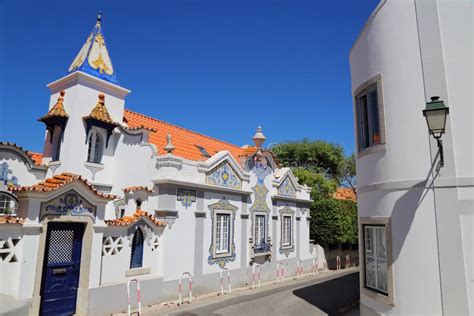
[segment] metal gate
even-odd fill
[[[76,313],[76,307],[77,291],[79,283],[80,263],[84,225],[77,223],[49,222],[48,226],[43,268],[43,273],[41,289],[41,304],[40,315],[70,315]]]

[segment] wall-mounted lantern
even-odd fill
[[[431,101],[426,103],[426,107],[423,111],[423,115],[426,119],[429,131],[432,136],[436,139],[438,147],[440,154],[440,164],[442,168],[444,165],[444,160],[443,145],[441,137],[445,132],[446,120],[449,113],[449,107],[446,107],[443,101],[439,99],[438,95],[431,97]]]

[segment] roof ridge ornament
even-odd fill
[[[266,138],[263,133],[262,128],[261,126],[258,126],[256,134],[253,136],[253,140],[257,148],[261,148],[266,139]]]
[[[108,49],[107,49],[101,25],[102,19],[102,14],[99,10],[97,17],[96,23],[89,36],[69,68],[68,72],[80,71],[112,83],[117,83],[116,74],[109,55]]]
[[[171,153],[175,150],[175,146],[172,143],[172,138],[171,134],[167,134],[166,138],[167,140],[167,144],[163,149],[169,154],[173,154]]]

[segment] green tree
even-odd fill
[[[340,183],[343,169],[342,166],[345,161],[344,153],[341,146],[323,141],[310,141],[304,138],[303,141],[283,143],[272,147],[272,151],[282,166],[291,168],[294,173],[299,179],[301,183],[312,187],[312,193],[311,195],[313,199],[328,198],[337,188]]]
[[[344,187],[350,188],[356,193],[357,180],[356,175],[356,161],[355,156],[353,153],[352,155],[344,159],[340,166],[341,170],[340,171],[341,179],[340,177],[341,183],[341,185],[346,186]]]
[[[314,201],[311,207],[312,216],[310,233],[312,238],[318,243],[325,244],[334,244],[347,243],[356,244],[358,240],[358,227],[357,204],[351,201],[342,201],[333,199],[332,196],[339,186],[344,186],[356,190],[356,172],[355,155],[345,157],[341,146],[323,141],[310,141],[304,138],[302,141],[279,144],[272,147],[272,151],[282,166],[291,168],[299,182],[312,188],[311,197]]]
[[[345,243],[356,244],[358,240],[357,217],[357,204],[351,201],[338,200],[332,199],[321,199],[313,203],[311,210],[311,214],[312,218],[311,223],[311,238],[315,239],[316,242],[327,245]]]

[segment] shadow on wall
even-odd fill
[[[439,153],[438,153],[426,177],[426,179],[417,183],[411,187],[398,199],[394,205],[391,217],[392,234],[396,228],[397,238],[393,238],[392,250],[393,254],[393,261],[396,261],[400,253],[410,229],[417,210],[425,198],[429,191],[433,189],[434,182],[438,175],[440,166],[437,162],[438,160]]]
[[[330,315],[340,315],[344,307],[355,305],[359,300],[360,291],[359,288],[359,273],[355,272],[345,276],[325,282],[298,289],[293,291],[293,294],[309,303]]]

